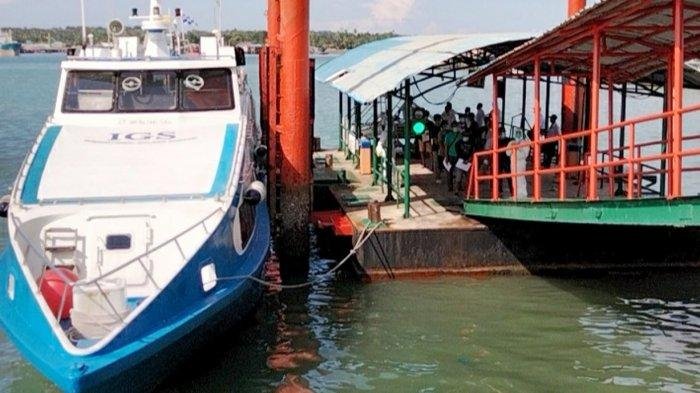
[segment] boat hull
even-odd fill
[[[108,387],[110,391],[153,390],[181,362],[195,349],[210,338],[208,332],[235,325],[255,309],[262,295],[263,287],[249,279],[221,280],[211,291],[205,292],[202,287],[200,269],[205,264],[214,263],[218,278],[248,275],[261,276],[269,250],[270,228],[267,208],[263,202],[256,207],[256,218],[254,231],[246,249],[240,254],[233,248],[231,215],[227,214],[201,248],[174,279],[130,325],[102,350],[89,356],[75,356],[66,352],[55,337],[22,275],[16,255],[9,246],[0,258],[0,324],[11,340],[35,367],[62,390],[75,392],[96,391]]]
[[[0,57],[11,57],[18,56],[20,53],[21,48],[21,44],[17,43],[6,43],[4,44],[0,44]]]

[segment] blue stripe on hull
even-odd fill
[[[61,130],[61,126],[50,126],[47,130],[37,148],[37,150],[30,166],[22,189],[21,200],[24,204],[38,204],[38,192],[45,167],[54,144]]]
[[[173,360],[186,358],[192,342],[201,341],[205,338],[195,335],[203,329],[210,328],[214,321],[237,321],[254,309],[262,294],[262,286],[249,280],[221,281],[210,293],[203,293],[199,268],[207,261],[214,262],[218,277],[243,275],[251,273],[260,276],[268,255],[270,235],[268,210],[264,203],[257,206],[255,231],[249,246],[243,255],[238,255],[232,245],[231,221],[226,214],[218,227],[199,251],[144,312],[105,348],[97,353],[86,357],[73,356],[65,352],[51,330],[19,269],[18,260],[9,246],[0,257],[0,323],[10,338],[28,360],[36,366],[44,375],[66,391],[95,391],[109,385],[110,392],[119,387],[132,391],[138,381],[145,385],[139,388],[153,388],[167,373]],[[7,296],[8,274],[15,276],[15,300],[11,301]]]
[[[233,157],[235,153],[235,148],[238,135],[238,124],[228,124],[225,133],[223,146],[216,175],[210,191],[207,195],[209,197],[213,197],[224,193],[227,185],[233,163],[234,162]]]

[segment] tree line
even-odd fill
[[[328,50],[344,50],[353,48],[369,42],[396,36],[393,32],[381,33],[374,33],[351,31],[311,31],[310,36],[311,46],[318,48],[323,51]],[[81,26],[70,26],[62,28],[11,28],[15,40],[22,43],[44,43],[50,41],[59,41],[69,46],[76,46],[81,44]],[[222,33],[227,44],[232,45],[243,43],[263,44],[267,33],[263,30],[233,30],[227,30]],[[102,42],[107,40],[107,33],[105,28],[97,27],[89,27],[88,32],[93,34],[95,42]],[[192,42],[198,42],[200,36],[212,34],[208,31],[192,30],[187,33],[187,38]],[[142,36],[141,28],[127,27],[124,35],[131,35]]]

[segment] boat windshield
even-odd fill
[[[63,111],[70,113],[104,113],[115,112],[124,113],[141,112],[200,111],[229,110],[234,108],[231,69],[196,69],[192,70],[123,71],[119,72],[103,71],[72,71],[68,73],[63,102]]]

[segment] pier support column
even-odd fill
[[[373,115],[372,120],[372,134],[374,142],[372,145],[371,155],[372,173],[372,185],[376,186],[378,178],[377,179],[378,165],[378,158],[376,155],[376,147],[378,143],[379,138],[378,137],[379,120],[378,107],[378,101],[379,100],[375,99],[372,105],[373,109],[372,110]]]
[[[533,129],[534,151],[533,166],[534,170],[533,185],[533,197],[535,201],[540,201],[541,197],[541,176],[540,172],[541,160],[541,147],[542,147],[540,139],[541,131],[541,109],[540,105],[541,87],[541,62],[539,57],[534,58],[534,77],[533,81],[534,85],[534,101],[533,99],[534,107],[534,122]],[[524,93],[522,97],[526,97]]]
[[[597,171],[596,165],[598,161],[598,137],[597,130],[599,126],[599,107],[600,75],[601,33],[597,27],[593,34],[593,50],[591,83],[590,106],[590,128],[592,132],[590,138],[590,151],[589,164],[588,191],[587,200],[598,200]]]
[[[344,147],[343,146],[344,143],[343,140],[343,93],[339,91],[339,104],[338,102],[339,108],[339,140],[338,151],[342,151]]]
[[[671,169],[671,187],[669,197],[671,199],[679,198],[682,194],[682,158],[680,155],[682,148],[682,123],[683,117],[680,112],[683,107],[684,65],[685,54],[684,29],[684,7],[683,0],[674,0],[674,8],[673,12],[674,26],[673,74],[672,79],[672,102],[673,118],[671,130],[671,150],[672,154]]]
[[[282,263],[291,268],[308,266],[309,246],[309,231],[308,227],[311,204],[311,190],[312,184],[310,140],[311,132],[309,125],[310,115],[309,0],[280,0],[280,25],[279,44],[281,52],[280,87],[280,143],[279,148],[282,155],[280,170],[281,193],[280,200],[281,229],[278,235],[276,248]]]
[[[404,122],[404,147],[403,151],[404,161],[403,175],[404,189],[403,199],[404,207],[404,213],[403,217],[407,219],[411,217],[410,210],[410,205],[411,201],[410,196],[410,188],[411,184],[410,175],[411,155],[410,130],[410,123],[412,116],[411,88],[410,79],[406,79],[405,82],[404,93],[405,99]]]
[[[393,151],[394,139],[394,126],[392,100],[393,98],[391,92],[386,94],[387,107],[386,111],[387,123],[386,158],[385,156],[386,168],[386,172],[387,194],[385,200],[387,202],[395,201],[393,194],[393,159],[394,155]]]

